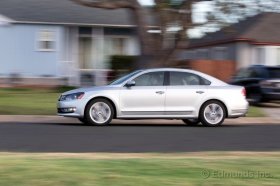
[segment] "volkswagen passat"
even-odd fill
[[[225,118],[237,118],[246,115],[248,108],[248,103],[246,100],[246,93],[244,87],[230,85],[206,74],[192,70],[163,68],[158,69],[138,70],[118,79],[107,86],[84,88],[77,89],[63,93],[60,97],[58,103],[58,115],[68,117],[74,117],[87,124],[98,125],[107,125],[114,119],[146,119],[150,118],[155,119],[159,118],[170,119],[182,119],[185,124],[192,125],[196,125],[200,123],[206,126],[217,126],[222,124]]]

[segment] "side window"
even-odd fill
[[[141,75],[138,77],[134,79],[134,80],[136,84],[135,86],[163,86],[164,82],[164,72],[151,72],[149,73],[148,73]]]
[[[195,74],[183,72],[170,72],[170,84],[171,86],[186,85],[210,85],[211,83],[211,82]]]

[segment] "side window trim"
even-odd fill
[[[164,82],[163,86],[170,86],[170,71],[165,71],[164,74]]]

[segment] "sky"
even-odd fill
[[[209,2],[199,2],[201,3],[197,3],[194,7],[194,17],[193,15],[194,22],[201,22],[205,21],[205,12],[211,8],[211,4],[210,6]],[[192,29],[188,31],[190,37],[201,37],[203,34],[202,30],[200,29]],[[146,5],[153,5],[154,3],[154,1],[152,0],[138,0],[141,4]]]
[[[144,5],[153,5],[153,0],[137,0]]]

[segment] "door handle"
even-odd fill
[[[203,91],[196,91],[197,94],[203,94],[205,92]]]
[[[156,94],[160,94],[160,95],[164,94],[164,91],[156,91]]]

